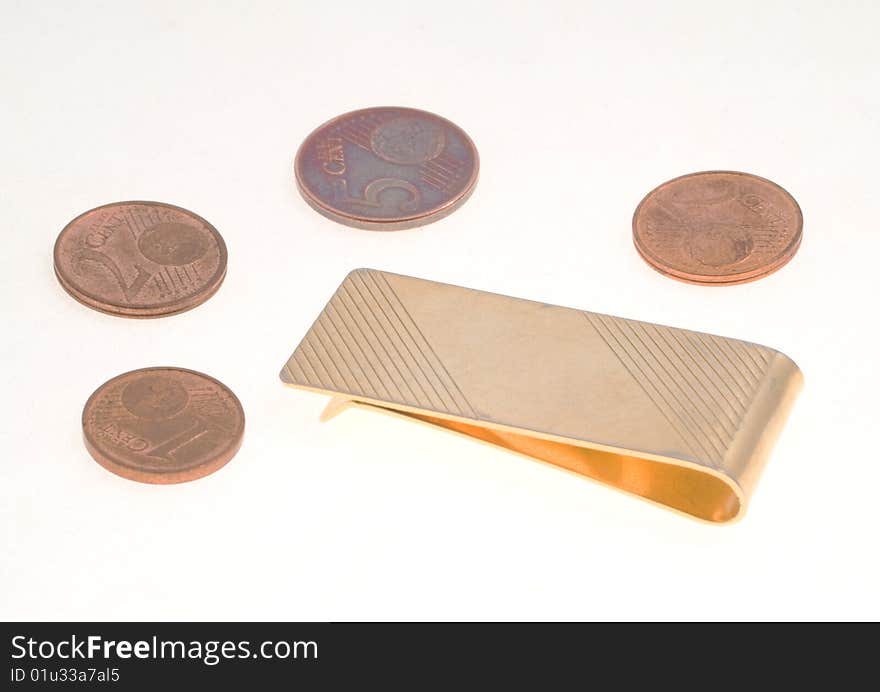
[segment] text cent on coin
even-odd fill
[[[77,300],[90,307],[111,314],[132,317],[158,317],[182,312],[201,304],[217,291],[226,275],[227,251],[223,239],[214,227],[203,218],[185,209],[164,203],[135,201],[110,204],[87,211],[70,222],[61,232],[55,244],[54,261],[56,275],[63,288]]]
[[[793,197],[779,185],[755,175],[729,171],[711,171],[686,175],[666,182],[649,193],[638,206],[633,217],[633,240],[638,252],[655,270],[679,280],[706,285],[728,285],[752,281],[778,270],[794,256],[801,242],[803,221],[801,210]]]
[[[132,371],[118,376],[101,385],[89,398],[83,410],[82,421],[85,445],[94,459],[111,472],[128,479],[147,483],[166,484],[195,480],[218,470],[234,456],[242,442],[245,421],[242,407],[236,396],[222,383],[204,374],[180,368],[158,367]]]
[[[444,217],[464,203],[473,191],[478,178],[479,160],[475,145],[463,130],[451,122],[431,113],[409,108],[379,107],[350,112],[323,124],[308,136],[297,153],[294,167],[296,183],[306,202],[323,215],[342,224],[369,230],[398,230],[424,225]]]

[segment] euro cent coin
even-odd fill
[[[305,201],[321,214],[337,222],[360,229],[389,231],[422,226],[444,217],[462,205],[472,193],[478,179],[479,163],[477,151],[472,141],[462,129],[442,117],[420,110],[397,107],[375,107],[346,113],[323,124],[308,136],[298,150],[294,164],[296,184]]]
[[[54,248],[54,266],[57,278],[64,289],[79,302],[102,312],[127,317],[158,317],[179,313],[201,304],[216,292],[225,278],[227,263],[227,249],[222,237],[209,222],[186,209],[158,202],[134,201],[109,204],[85,212],[68,223],[59,235]]]
[[[237,452],[242,442],[245,420],[241,404],[231,390],[215,379],[195,371],[172,367],[154,367],[127,372],[104,383],[89,398],[83,410],[82,422],[85,445],[92,457],[109,471],[128,479],[145,483],[166,484],[195,480],[214,472],[226,464]]]
[[[730,285],[756,280],[778,270],[794,256],[801,243],[803,219],[799,205],[787,191],[772,181],[747,173],[728,171],[710,171],[685,175],[664,183],[650,192],[637,207],[632,222],[634,244],[641,256],[656,270],[668,276],[687,282],[705,285]]]

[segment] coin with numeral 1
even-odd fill
[[[472,193],[478,179],[479,159],[474,143],[461,128],[442,117],[420,110],[398,107],[374,107],[347,113],[322,124],[306,138],[297,152],[294,167],[296,184],[305,201],[322,215],[345,225],[368,230],[397,230],[421,226],[445,217],[464,203]]]
[[[222,237],[208,221],[185,209],[160,202],[132,201],[104,205],[83,213],[68,223],[59,235],[54,248],[54,266],[57,277],[63,288],[78,301],[99,311],[127,317],[158,317],[182,312],[201,304],[217,291],[226,275],[227,251]]]
[[[242,442],[245,422],[242,406],[232,391],[216,379],[195,371],[172,367],[152,367],[133,371],[117,376],[100,386],[87,401],[81,416],[85,445],[93,458],[111,472],[128,479],[146,483],[167,484],[194,480],[214,472],[226,464],[237,452]]]

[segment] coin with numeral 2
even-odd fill
[[[764,277],[776,271],[792,259],[801,244],[803,219],[799,205],[787,191],[774,182],[752,174],[734,171],[705,171],[686,175],[670,180],[651,191],[637,207],[632,220],[633,239],[636,249],[647,263],[662,274],[689,283],[718,286],[740,284]]]
[[[305,201],[322,215],[345,225],[368,230],[397,230],[421,226],[445,217],[464,203],[473,191],[478,178],[479,160],[476,148],[467,134],[455,124],[439,116],[420,110],[398,107],[376,107],[346,113],[323,124],[308,136],[297,152],[294,167],[296,184]]]
[[[195,371],[172,367],[152,367],[124,373],[101,385],[89,398],[83,410],[82,422],[85,445],[94,459],[111,472],[128,479],[146,483],[165,484],[185,482],[206,476],[224,466],[237,452],[242,442],[245,420],[241,404],[232,391],[216,379]]]
[[[227,252],[223,239],[214,227],[203,218],[183,208],[159,202],[132,201],[109,204],[85,212],[68,223],[59,235],[54,248],[54,268],[61,286],[79,302],[103,312],[128,317],[158,317],[182,312],[201,304],[217,291],[226,274]]]

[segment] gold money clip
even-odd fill
[[[347,276],[280,373],[283,383],[333,396],[321,419],[326,420],[352,405],[402,416],[474,438],[567,469],[702,520],[725,523],[741,516],[801,385],[803,377],[794,362],[778,351],[744,341],[545,304],[369,269],[357,269]]]

